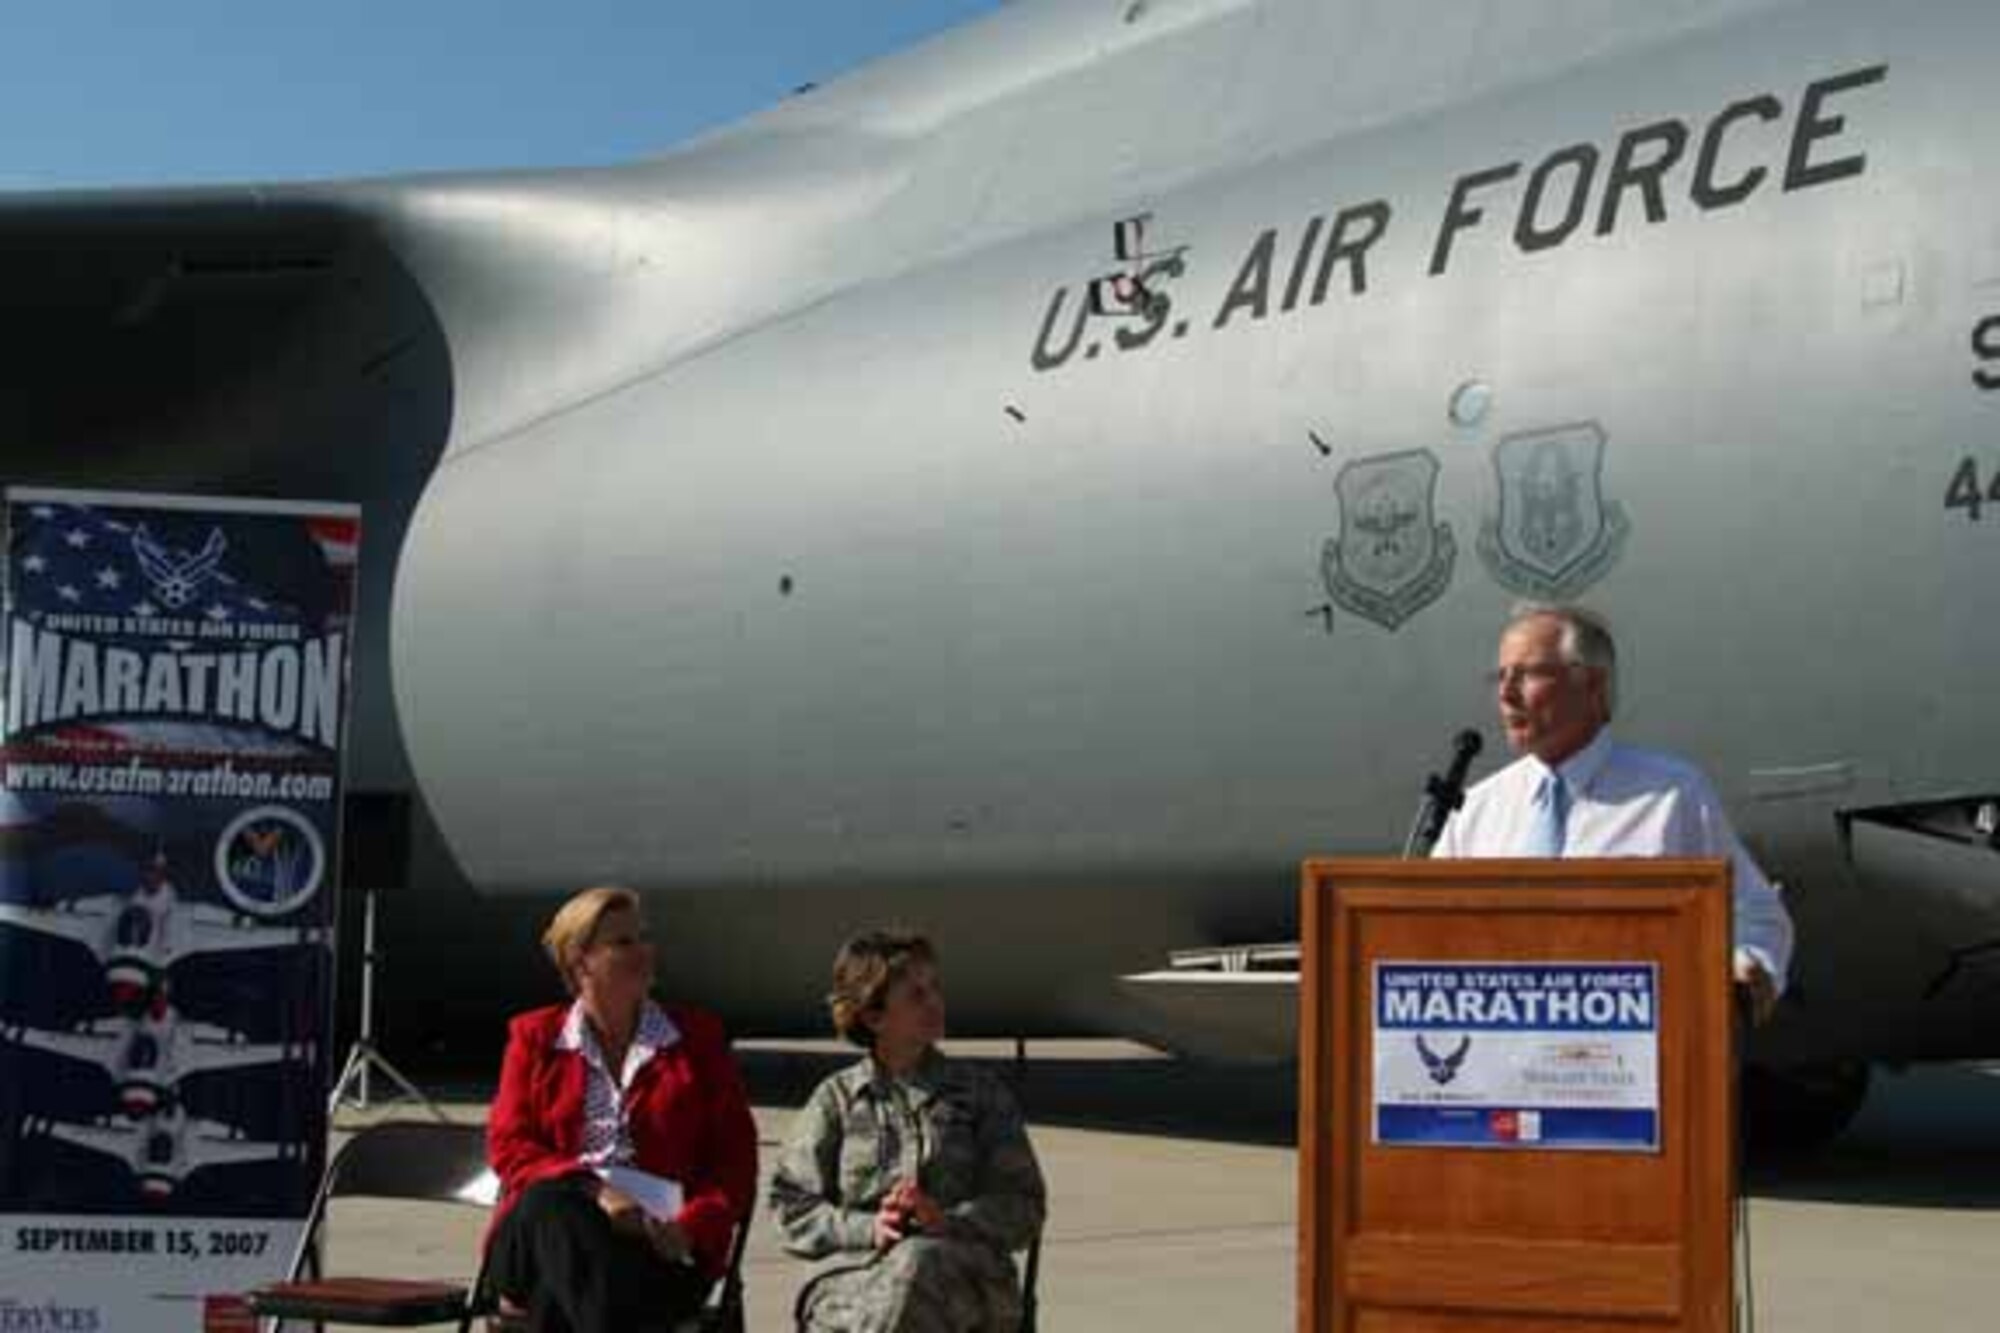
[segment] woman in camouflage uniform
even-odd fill
[[[1013,1333],[1022,1315],[1012,1252],[1031,1243],[1045,1218],[1045,1189],[1018,1107],[1003,1082],[983,1068],[949,1060],[935,1049],[945,1025],[934,950],[921,935],[872,931],[846,942],[835,960],[830,1004],[836,1029],[870,1054],[819,1085],[795,1123],[771,1186],[771,1205],[787,1250],[819,1265],[798,1300],[804,1328],[848,1333]]]

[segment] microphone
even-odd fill
[[[1467,728],[1457,733],[1453,740],[1453,757],[1443,777],[1433,773],[1426,778],[1423,799],[1404,848],[1405,859],[1428,851],[1441,834],[1446,818],[1463,805],[1465,781],[1472,761],[1483,747],[1483,736],[1477,729]]]
[[[1483,736],[1477,729],[1468,728],[1458,732],[1453,741],[1454,757],[1442,780],[1433,775],[1426,787],[1432,794],[1442,799],[1449,798],[1449,810],[1455,810],[1462,805],[1464,784],[1472,761],[1483,749]]]

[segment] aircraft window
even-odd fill
[[[137,1034],[130,1041],[127,1048],[126,1063],[128,1068],[136,1070],[151,1070],[159,1065],[159,1043],[152,1036],[145,1034]]]
[[[153,916],[146,909],[134,906],[129,906],[120,913],[115,925],[115,938],[118,945],[130,948],[145,947],[151,943],[153,932]]]
[[[145,1147],[145,1156],[148,1163],[154,1165],[169,1165],[174,1160],[175,1137],[170,1133],[161,1131],[148,1136]]]

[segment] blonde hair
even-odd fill
[[[832,971],[832,988],[827,998],[834,1027],[840,1036],[863,1049],[873,1049],[874,1033],[866,1021],[866,1014],[881,1007],[892,985],[919,965],[936,966],[936,951],[928,939],[918,932],[892,928],[866,931],[847,940],[836,955]]]
[[[632,889],[613,886],[600,886],[582,890],[564,902],[554,915],[540,939],[544,950],[561,977],[566,990],[576,993],[570,971],[582,953],[590,946],[605,915],[620,908],[638,915],[641,910],[638,894]]]

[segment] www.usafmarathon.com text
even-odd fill
[[[251,800],[328,801],[334,796],[334,777],[327,773],[309,774],[241,771],[227,758],[202,767],[157,768],[136,757],[121,762],[98,764],[45,763],[9,761],[4,764],[5,787],[11,791],[87,795],[212,798]]]

